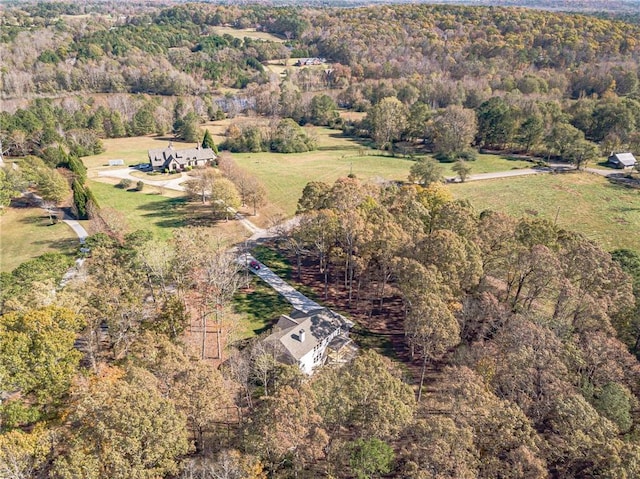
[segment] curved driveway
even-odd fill
[[[141,178],[131,175],[132,169],[128,167],[115,170],[104,170],[98,172],[98,177],[107,177],[123,179],[128,179],[134,182],[141,181],[146,184],[160,188],[164,188],[179,191],[185,191],[184,187],[179,185],[190,178],[184,173],[174,174],[172,178],[168,180],[152,180],[144,178]]]

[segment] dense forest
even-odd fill
[[[437,5],[385,5],[351,8],[194,4],[114,3],[15,3],[1,10],[0,55],[3,59],[0,122],[1,153],[21,166],[0,168],[0,207],[27,190],[38,192],[49,211],[71,196],[76,218],[90,217],[98,204],[86,184],[88,172],[79,158],[103,151],[102,139],[157,134],[237,152],[299,153],[318,148],[301,126],[309,123],[332,128],[386,152],[415,160],[406,182],[365,183],[354,177],[306,184],[298,203],[297,219],[267,245],[288,261],[315,297],[355,319],[352,336],[361,350],[351,364],[320,369],[309,377],[278,361],[279,351],[257,337],[238,341],[240,317],[233,307],[234,294],[248,286],[248,275],[220,237],[205,227],[177,228],[167,243],[143,230],[124,234],[108,227],[86,240],[88,256],[74,281],[58,286],[73,261],[63,254],[49,253],[0,275],[0,478],[102,479],[151,478],[215,479],[353,477],[552,479],[640,477],[640,252],[623,249],[607,252],[591,239],[539,218],[516,218],[497,211],[477,211],[466,201],[455,200],[441,180],[440,162],[456,161],[461,180],[480,149],[572,162],[579,168],[614,151],[640,152],[640,25],[611,19],[520,8]],[[208,181],[239,191],[220,205],[263,202],[263,185],[228,161],[221,161],[215,175],[200,174],[186,186],[188,194],[204,201]],[[238,117],[219,146],[200,129],[202,122]],[[217,343],[215,369],[205,350],[207,323]],[[318,67],[293,66],[299,58],[318,58]],[[201,336],[190,327],[193,321],[203,325]]]

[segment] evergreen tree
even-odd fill
[[[205,128],[204,136],[202,142],[202,148],[210,148],[215,152],[213,153],[218,154],[218,150],[216,145],[215,144],[211,134],[209,130]]]

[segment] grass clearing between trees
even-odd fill
[[[251,277],[249,288],[239,291],[234,295],[232,303],[233,308],[236,313],[241,314],[244,319],[241,323],[238,333],[238,339],[249,338],[260,334],[268,330],[281,314],[289,314],[293,307],[279,294],[262,280],[251,273]]]
[[[581,232],[589,238],[597,241],[608,251],[620,248],[629,248],[640,252],[640,190],[628,188],[610,183],[606,178],[587,173],[575,173],[558,175],[542,175],[481,181],[450,185],[454,197],[470,200],[478,212],[489,209],[506,212],[517,217],[528,216],[544,218],[554,222],[557,214],[557,224],[561,227]]]
[[[78,238],[70,227],[61,221],[51,226],[48,216],[45,211],[40,208],[10,208],[5,208],[5,213],[0,216],[0,272],[10,272],[22,263],[46,253],[54,252],[58,253],[73,254],[78,250],[79,246]]]
[[[282,43],[286,40],[268,32],[256,31],[256,28],[249,28],[239,29],[231,27],[221,26],[214,26],[212,29],[215,34],[220,36],[227,34],[235,38],[244,39],[245,37],[257,40],[270,41]]]

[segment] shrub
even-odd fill
[[[144,187],[144,182],[140,180],[139,180],[136,185],[136,191],[142,191]]]
[[[131,187],[132,181],[129,179],[128,179],[124,178],[126,179],[121,179],[119,183],[115,186],[121,189],[127,189]]]

